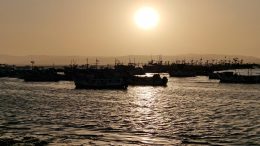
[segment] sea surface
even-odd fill
[[[248,145],[260,145],[260,85],[232,84],[221,84],[216,80],[210,80],[206,77],[196,77],[192,78],[169,78],[168,87],[149,87],[129,86],[127,90],[76,90],[73,82],[27,83],[19,79],[5,78],[0,78],[0,142],[8,139],[19,141],[24,144],[33,143],[31,139],[37,139],[49,145],[141,145],[183,145],[187,146],[208,145],[225,145],[229,146]]]

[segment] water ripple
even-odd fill
[[[129,87],[127,91],[93,90],[74,90],[74,86],[73,82],[42,83],[25,83],[20,80],[4,78],[0,79],[0,144],[12,143],[36,143],[54,145],[260,145],[260,102],[259,98],[260,92],[260,85],[221,84],[203,77],[182,79],[170,78],[168,87]]]

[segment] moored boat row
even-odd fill
[[[114,68],[109,68],[87,67],[80,67],[76,65],[72,65],[68,67],[60,68],[53,68],[35,67],[35,66],[23,68],[16,68],[13,66],[5,66],[0,69],[0,77],[13,77],[22,79],[27,82],[46,82],[69,81],[74,81],[75,85],[77,89],[127,89],[128,86],[167,86],[168,81],[167,77],[161,77],[157,72],[152,76],[144,76],[145,72],[142,68],[134,66],[133,64],[128,65],[116,64]],[[216,79],[220,80],[220,83],[231,83],[254,84],[260,84],[260,79],[259,74],[247,76],[245,75],[241,75],[231,72],[214,72],[210,69],[201,69],[201,67],[194,66],[192,69],[186,65],[177,65],[180,70],[173,70],[170,72],[168,72],[170,77],[194,77],[198,75],[208,75],[210,79]],[[152,66],[156,64],[152,63],[149,65]],[[155,65],[159,66],[161,63]]]

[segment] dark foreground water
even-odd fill
[[[0,141],[3,145],[6,140],[15,140],[21,143],[27,144],[32,144],[39,140],[41,144],[58,145],[165,145],[260,145],[260,85],[220,84],[215,81],[209,80],[205,77],[197,77],[195,78],[184,78],[180,79],[174,78],[169,79],[168,87],[129,87],[127,91],[95,90],[75,90],[73,82],[43,83],[26,83],[20,80],[4,78],[0,79]]]

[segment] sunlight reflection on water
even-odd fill
[[[260,89],[260,85],[220,84],[205,77],[197,77],[195,78],[170,78],[167,87],[143,87],[129,86],[128,91],[94,90],[74,90],[74,86],[73,82],[42,83],[25,83],[20,80],[2,78],[0,84],[0,138],[8,137],[15,139],[20,139],[26,136],[35,137],[46,141],[51,145],[110,145],[148,145],[152,144],[159,145],[171,145],[175,144],[194,145],[256,145],[260,143],[259,138],[260,100],[259,102]]]

